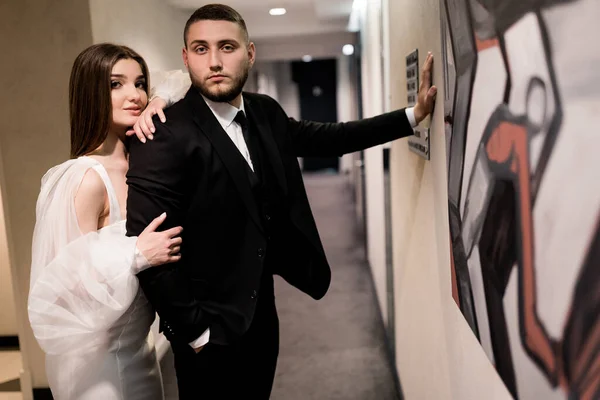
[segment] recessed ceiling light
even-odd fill
[[[273,8],[268,12],[273,16],[278,16],[286,14],[286,9],[284,8]]]
[[[354,54],[354,46],[351,44],[347,44],[343,46],[342,50],[343,54],[348,56]]]
[[[302,58],[303,61],[306,62],[311,62],[313,58],[311,57],[313,56],[308,55],[304,55]]]

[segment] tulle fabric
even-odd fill
[[[42,349],[48,354],[65,354],[90,350],[106,344],[108,339],[107,330],[131,305],[137,295],[139,284],[134,274],[137,267],[135,256],[136,237],[125,237],[125,221],[120,218],[118,205],[111,204],[111,224],[97,232],[82,234],[77,221],[74,203],[75,196],[85,173],[100,163],[90,158],[83,157],[63,163],[49,170],[42,179],[41,191],[36,206],[36,221],[32,245],[32,259],[28,313],[33,332]]]
[[[154,86],[153,97],[159,97],[167,102],[167,108],[183,98],[191,86],[191,80],[188,72],[181,70],[171,70],[169,71],[153,71],[151,75],[151,81]]]

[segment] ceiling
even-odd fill
[[[245,20],[252,40],[272,39],[308,35],[329,34],[347,32],[349,19],[352,9],[353,0],[222,0],[222,3],[233,7],[242,15]],[[169,4],[188,13],[206,4],[217,2],[218,0],[209,1],[203,0],[164,0]],[[279,7],[286,8],[287,14],[280,16],[270,16],[269,9]]]

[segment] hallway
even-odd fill
[[[307,192],[332,270],[332,285],[323,300],[315,301],[276,276],[276,293],[281,335],[280,354],[273,391],[271,398],[275,400],[341,399],[346,400],[381,400],[396,399],[393,377],[385,350],[384,331],[377,307],[371,277],[365,258],[364,246],[358,234],[351,189],[343,176],[312,174],[305,176]]]

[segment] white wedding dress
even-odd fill
[[[54,167],[44,175],[36,209],[36,223],[33,240],[31,280],[28,308],[29,316],[35,337],[46,354],[46,368],[49,385],[56,400],[160,400],[164,398],[160,371],[150,330],[155,314],[140,288],[135,274],[145,267],[136,253],[136,237],[126,237],[125,222],[121,215],[115,191],[102,164],[90,157],[79,157]],[[83,176],[92,167],[104,181],[110,204],[110,224],[96,232],[82,234],[79,228],[75,211],[74,200]]]

